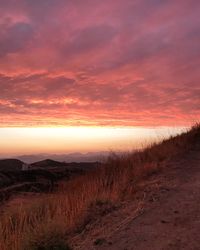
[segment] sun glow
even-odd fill
[[[106,151],[112,150],[119,151],[117,150],[123,151],[135,149],[158,139],[180,132],[184,128],[169,128],[169,127],[154,129],[150,128],[128,127],[83,127],[41,127],[19,128],[0,128],[0,154],[3,155],[31,154],[48,153],[56,153],[83,152]]]

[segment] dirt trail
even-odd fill
[[[89,225],[82,234],[74,237],[72,241],[74,249],[78,249],[91,250],[95,249],[102,250],[180,250],[184,249],[189,250],[200,250],[200,238],[199,234],[200,230],[200,151],[196,150],[189,153],[187,156],[168,162],[166,167],[158,174],[151,178],[144,192],[144,200],[136,202],[136,200],[123,205],[122,208],[118,209],[96,221],[93,225]]]

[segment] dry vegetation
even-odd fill
[[[191,149],[200,139],[200,125],[196,125],[189,131],[175,137],[165,140],[161,143],[152,145],[142,151],[121,156],[111,155],[104,166],[93,172],[88,173],[86,176],[81,176],[63,185],[60,190],[53,194],[47,194],[36,199],[27,204],[23,204],[17,207],[11,207],[2,213],[0,221],[0,250],[30,250],[60,249],[66,250],[71,248],[67,244],[67,237],[69,233],[75,230],[81,231],[84,226],[89,223],[96,206],[103,204],[107,204],[111,207],[115,205],[122,200],[132,196],[137,190],[137,186],[142,180],[162,167],[167,159],[183,153]]]

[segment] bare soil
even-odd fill
[[[200,230],[200,150],[197,149],[185,155],[169,161],[165,165],[160,171],[149,178],[145,182],[141,184],[141,191],[134,195],[131,201],[122,203],[121,205],[105,215],[101,217],[97,217],[93,223],[88,224],[82,232],[69,239],[73,249],[91,250],[95,249],[102,250],[183,250],[200,250],[200,238],[199,234]]]

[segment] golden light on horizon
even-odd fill
[[[78,126],[76,127],[38,127],[16,128],[0,128],[0,150],[2,155],[34,154],[49,153],[54,153],[59,154],[73,152],[87,152],[108,151],[112,150],[117,151],[125,151],[135,149],[147,144],[153,141],[161,139],[170,135],[179,133],[184,129],[181,127],[177,128],[163,127],[158,128],[128,127],[94,127]]]

